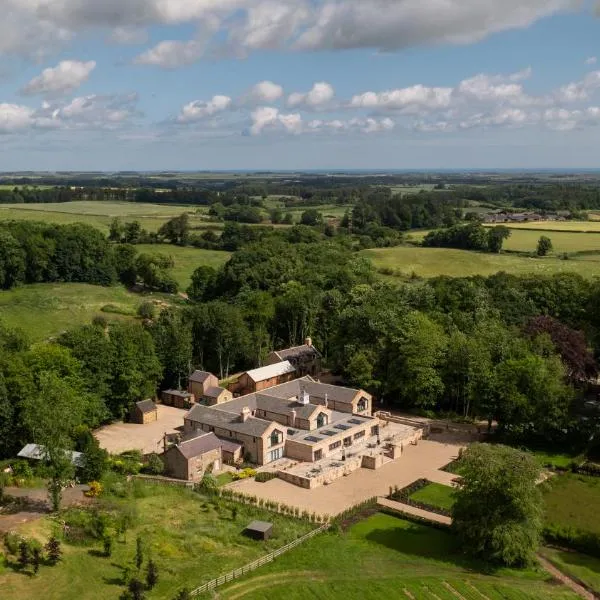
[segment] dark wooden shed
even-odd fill
[[[253,521],[247,527],[244,532],[244,534],[254,539],[259,540],[267,540],[271,537],[273,529],[273,524],[269,522]]]

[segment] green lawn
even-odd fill
[[[225,600],[303,600],[356,599],[376,600],[401,598],[455,600],[462,597],[466,600],[497,600],[508,599],[535,600],[540,598],[573,600],[577,597],[562,586],[549,583],[545,574],[535,571],[519,571],[503,569],[492,574],[483,571],[478,563],[466,559],[457,548],[454,537],[447,532],[416,524],[389,515],[377,514],[353,526],[346,534],[327,533],[319,535],[244,578],[218,590],[219,597]]]
[[[510,236],[504,243],[503,249],[528,252],[535,252],[540,235],[545,235],[551,239],[553,243],[553,250],[554,254],[578,252],[587,251],[585,252],[596,251],[600,253],[600,229],[593,233],[582,233],[566,231],[559,231],[541,232],[538,230],[530,230],[514,228]]]
[[[519,223],[507,223],[506,226],[512,229],[530,229],[538,231],[542,230],[547,231],[586,232],[600,232],[600,221],[592,220],[590,221],[546,221]]]
[[[562,260],[556,257],[532,258],[511,254],[495,254],[443,248],[426,248],[410,246],[397,246],[399,247],[364,250],[362,254],[370,258],[377,268],[393,269],[396,273],[408,276],[415,275],[426,278],[444,275],[452,277],[464,277],[478,275],[487,276],[502,271],[515,274],[532,274],[545,275],[564,272],[576,272],[585,277],[592,277],[600,275],[600,256],[597,261],[580,259]]]
[[[411,499],[431,506],[447,510],[451,510],[454,504],[454,489],[448,486],[432,482],[410,495]]]
[[[161,295],[143,295],[131,293],[121,286],[105,287],[74,283],[49,283],[26,285],[7,291],[0,291],[0,320],[12,327],[18,327],[24,330],[32,341],[41,341],[76,326],[90,323],[94,316],[102,315],[108,319],[127,318],[126,316],[102,311],[103,306],[111,305],[121,312],[134,314],[139,304],[146,299],[157,298],[166,299]]]
[[[244,565],[308,532],[314,525],[267,512],[255,507],[236,505],[237,515],[224,503],[218,508],[205,498],[189,490],[165,486],[155,486],[137,483],[134,496],[125,499],[114,497],[108,499],[108,506],[112,511],[125,509],[134,515],[135,525],[127,533],[125,544],[121,539],[115,541],[112,557],[96,556],[101,547],[100,541],[87,546],[64,544],[64,560],[54,568],[44,566],[35,578],[5,570],[0,573],[0,588],[3,598],[14,600],[29,600],[37,597],[46,600],[117,600],[124,589],[120,581],[124,567],[129,566],[135,572],[134,564],[136,537],[141,535],[146,549],[146,556],[151,556],[159,568],[159,582],[156,588],[147,594],[148,600],[160,599],[171,600],[179,588],[185,586],[193,588],[234,568]],[[241,534],[248,523],[256,519],[273,521],[273,537],[266,542],[252,540]],[[20,531],[25,535],[48,539],[53,521],[49,518],[22,527]]]
[[[582,457],[571,454],[550,452],[541,450],[531,450],[541,465],[545,466],[549,465],[556,468],[563,468],[565,469],[570,467],[571,463],[576,462],[581,462]]]
[[[592,589],[600,595],[600,559],[574,552],[563,551],[550,548],[543,548],[542,554],[552,561],[559,569],[581,581]]]
[[[544,495],[546,504],[546,523],[574,528],[600,534],[600,478],[569,473],[555,475],[545,485]]]
[[[228,252],[213,250],[208,250],[191,247],[182,247],[169,244],[141,244],[136,246],[137,253],[158,253],[167,255],[173,258],[175,265],[171,272],[173,276],[180,286],[180,291],[184,291],[189,285],[191,281],[191,276],[195,269],[202,265],[213,266],[216,270],[225,263],[232,256]]]

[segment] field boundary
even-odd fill
[[[316,529],[270,553],[242,567],[231,571],[196,588],[191,593],[192,596],[196,596],[214,589],[257,569],[262,566],[271,562],[277,557],[294,548],[316,535],[325,531],[329,528],[329,524],[324,524]]]

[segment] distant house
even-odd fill
[[[198,399],[203,397],[208,389],[219,387],[219,382],[218,378],[209,372],[196,370],[188,377],[188,386],[187,391],[192,394]]]
[[[279,362],[249,371],[241,375],[238,380],[235,391],[242,395],[258,392],[265,389],[288,382],[296,378],[296,371],[294,367],[288,360]]]
[[[229,390],[219,387],[209,387],[200,398],[200,402],[208,406],[212,406],[230,401],[233,397],[233,395]]]
[[[178,408],[188,408],[195,403],[195,395],[189,392],[178,390],[166,390],[161,393],[162,402],[166,405]]]
[[[158,417],[158,410],[156,404],[150,399],[145,399],[147,400],[140,401],[134,404],[130,414],[131,422],[141,424],[146,424],[152,422],[157,421]]]
[[[162,457],[165,465],[165,473],[172,477],[192,481],[200,481],[207,469],[210,465],[213,471],[221,470],[222,463],[222,442],[212,433],[204,433],[182,442],[166,450]]]
[[[319,376],[321,372],[321,364],[322,354],[312,345],[312,340],[310,337],[305,339],[305,344],[298,346],[271,352],[266,359],[266,364],[271,365],[286,361],[290,362],[295,369],[298,377],[302,377],[306,375]]]
[[[45,447],[37,444],[27,444],[17,455],[18,457],[33,460],[43,460],[46,458],[45,451]],[[83,453],[74,451],[64,451],[66,455],[70,458],[72,464],[77,467],[82,467],[84,463],[84,457]]]

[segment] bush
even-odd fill
[[[156,314],[156,307],[153,302],[146,301],[139,305],[137,312],[138,316],[144,319],[149,320],[153,320]]]
[[[258,472],[255,476],[255,481],[258,482],[264,482],[262,483],[269,481],[278,477],[277,473],[271,472]]]
[[[152,453],[148,456],[146,464],[143,469],[144,472],[150,474],[155,475],[159,475],[163,473],[165,468],[163,461],[159,455],[155,453]]]
[[[97,481],[93,481],[89,483],[89,489],[84,493],[86,497],[95,498],[101,495],[103,488],[101,483]]]
[[[546,541],[550,543],[562,546],[587,554],[600,557],[600,535],[590,532],[584,531],[571,527],[552,524],[545,527],[543,531],[543,535]]]
[[[248,467],[242,470],[237,472],[233,474],[233,480],[239,480],[248,478],[255,477],[257,473],[255,469]]]
[[[22,539],[22,537],[17,534],[13,532],[7,532],[4,536],[4,544],[6,548],[10,554],[15,555],[18,553],[20,544]]]

